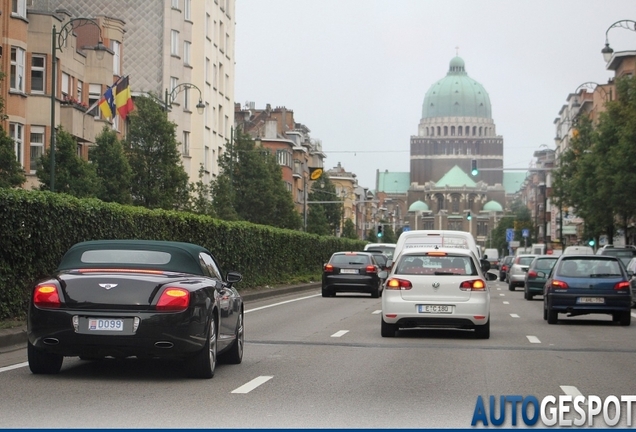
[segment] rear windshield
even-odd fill
[[[523,265],[527,265],[529,266],[531,264],[535,257],[534,256],[531,256],[527,257],[519,257],[519,259],[518,264]]]
[[[429,256],[426,254],[419,255],[413,254],[402,255],[397,264],[394,274],[454,275],[478,275],[477,269],[475,268],[473,260],[469,257],[464,255],[458,256],[449,255],[443,256]]]
[[[372,252],[380,252],[384,254],[388,259],[392,258],[394,253],[395,247],[387,246],[374,246],[368,249],[367,250],[367,251]]]
[[[586,278],[595,277],[622,276],[622,272],[618,261],[611,260],[591,259],[568,259],[561,262],[558,270],[557,275],[568,277],[577,277]]]
[[[330,263],[337,266],[344,266],[353,265],[351,266],[360,265],[366,265],[371,264],[369,255],[349,254],[339,254],[332,257]]]
[[[551,270],[554,266],[557,260],[557,258],[553,258],[555,259],[538,259],[535,263],[535,269],[538,270]]]
[[[135,264],[158,265],[164,265],[170,262],[171,254],[166,252],[145,250],[122,250],[107,249],[103,250],[91,250],[83,252],[80,259],[82,263],[91,264]]]

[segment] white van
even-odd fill
[[[444,230],[410,230],[412,231],[403,232],[398,239],[392,259],[395,262],[401,251],[408,248],[425,247],[447,247],[468,249],[473,252],[478,260],[482,259],[480,248],[478,247],[474,238],[470,233],[464,231]]]
[[[386,255],[388,259],[393,259],[394,252],[396,245],[395,243],[369,243],[364,246],[364,251],[379,251]]]
[[[579,254],[588,255],[594,255],[594,251],[592,247],[586,246],[569,246],[564,250],[563,255],[570,255]]]
[[[484,250],[484,258],[488,260],[491,264],[491,268],[496,269],[500,268],[499,267],[499,253],[498,249],[493,248],[489,248]]]

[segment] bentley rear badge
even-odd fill
[[[108,290],[117,286],[119,284],[111,284],[103,283],[105,284],[100,283],[99,286]]]

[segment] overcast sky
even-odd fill
[[[257,108],[283,106],[294,111],[295,121],[309,127],[312,138],[321,141],[326,155],[325,168],[332,168],[340,162],[345,169],[356,174],[361,186],[375,189],[376,170],[409,172],[409,137],[416,135],[425,94],[434,83],[445,76],[458,46],[469,76],[483,85],[489,94],[497,133],[504,138],[504,168],[525,168],[533,159],[533,153],[543,143],[554,149],[554,120],[569,94],[586,82],[604,83],[613,75],[606,67],[601,53],[607,28],[619,20],[636,20],[636,2],[632,0],[332,0],[236,0],[236,69],[235,98],[237,103],[255,102]],[[608,33],[610,45],[615,51],[636,50],[636,32],[616,27]]]

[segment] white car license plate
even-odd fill
[[[453,306],[449,305],[418,305],[419,311],[419,313],[434,313],[449,314],[453,313]]]
[[[577,299],[578,303],[590,303],[603,304],[604,302],[604,298],[592,297],[580,297]]]
[[[114,319],[92,318],[88,318],[88,331],[124,331],[124,323],[123,319]]]
[[[358,270],[356,269],[341,269],[340,272],[342,274],[358,274]]]

